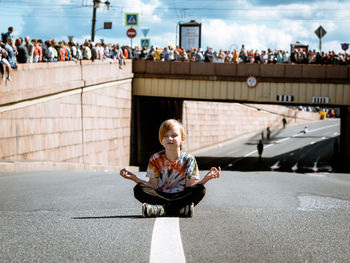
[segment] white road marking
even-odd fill
[[[310,145],[314,144],[316,141],[312,141],[311,143],[310,141]]]
[[[329,128],[339,126],[338,124],[334,125],[330,125],[315,129],[309,131],[307,132],[312,132],[320,130]]]
[[[227,153],[229,154],[230,155],[239,151],[240,150],[234,150]]]
[[[323,127],[308,131],[308,133],[316,131],[333,127],[340,126],[337,124],[335,125],[330,125]],[[254,150],[244,155],[244,157],[247,157],[252,155],[258,152],[256,151],[258,150]],[[291,137],[287,137],[280,140],[276,141],[276,143],[280,143],[284,141],[289,140]],[[269,145],[264,145],[264,149],[265,149],[274,145],[275,144],[267,144]],[[302,135],[304,135],[304,133],[299,133],[292,136],[292,137],[296,137]],[[309,144],[313,144],[316,142],[312,142]],[[326,137],[322,137],[322,139],[324,138]]]
[[[246,157],[247,157],[254,154],[258,152],[259,151],[255,150],[253,151],[248,153],[243,156]],[[273,144],[269,144],[265,146],[264,144],[264,149],[268,148],[272,146],[273,146]]]
[[[272,146],[273,146],[273,144],[269,144],[265,146],[264,145],[264,149],[268,148]]]
[[[255,150],[253,151],[248,153],[243,156],[246,157],[247,157],[257,152],[257,150]]]
[[[186,261],[183,248],[180,232],[179,222],[179,218],[161,217],[163,218],[156,218],[155,223],[153,229],[151,245],[150,259],[150,263],[159,263],[163,262],[170,263],[185,263]]]
[[[282,139],[278,141],[275,142],[278,143],[279,143],[287,140],[291,138],[289,137]]]
[[[313,132],[329,128],[339,126],[338,124],[336,125],[330,125],[315,129],[311,130],[310,129],[307,133]],[[293,137],[297,137],[302,135],[306,135],[304,134],[306,133],[300,132],[299,133],[292,136]]]

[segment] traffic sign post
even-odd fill
[[[145,38],[146,38],[150,30],[149,28],[142,28],[141,30]]]
[[[138,26],[139,21],[138,20],[138,13],[126,13],[125,16],[125,26],[129,26],[133,27],[134,26]]]
[[[341,48],[345,51],[347,51],[349,47],[349,43],[341,43]]]
[[[140,40],[141,44],[141,48],[148,48],[146,49],[150,48],[150,39],[149,38],[145,38]]]
[[[135,36],[136,38],[137,32],[134,28],[129,28],[126,33],[127,35],[131,40],[131,48],[132,46],[132,40]]]
[[[321,40],[326,33],[327,33],[325,29],[321,26],[320,26],[315,30],[315,34],[318,36],[319,40],[319,49],[321,53],[322,50],[322,44]]]

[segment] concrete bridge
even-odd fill
[[[283,116],[291,123],[298,123],[317,119],[318,115],[301,112],[280,105],[301,105],[336,106],[341,108],[341,149],[345,162],[350,163],[350,66],[226,64],[173,62],[139,61],[129,61],[120,69],[119,64],[111,61],[82,61],[75,62],[29,64],[19,65],[13,76],[14,82],[0,84],[0,126],[2,132],[0,138],[0,170],[27,169],[39,169],[44,162],[70,168],[119,169],[119,167],[130,165],[144,165],[151,153],[161,148],[157,140],[157,133],[160,122],[167,118],[176,118],[182,120],[186,128],[188,140],[184,146],[184,150],[192,150],[224,141],[246,133],[258,132],[267,125],[277,129]]]
[[[320,65],[282,64],[245,64],[223,63],[195,63],[173,62],[162,62],[139,60],[133,62],[133,70],[135,77],[133,95],[140,96],[156,96],[189,99],[267,103],[279,103],[299,105],[308,105],[345,106],[350,105],[350,66]],[[248,84],[252,81],[254,85]]]

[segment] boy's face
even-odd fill
[[[180,147],[184,139],[182,137],[181,133],[181,129],[179,125],[176,125],[168,131],[163,138],[161,143],[163,147],[167,150],[175,150],[175,149]]]

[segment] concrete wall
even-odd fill
[[[236,138],[243,135],[253,133],[257,134],[265,130],[268,125],[272,131],[282,128],[282,116],[285,116],[289,125],[299,124],[319,120],[320,118],[319,113],[304,112],[278,105],[260,105],[249,104],[245,105],[234,103],[227,103],[191,101],[185,101],[183,108],[183,122],[187,135],[187,139],[184,146],[185,151],[193,151],[208,146]]]
[[[43,64],[45,63],[19,65],[18,71],[13,71],[13,82],[3,83],[0,87],[1,93],[0,104],[0,171],[16,170],[13,164],[20,162],[23,169],[30,170],[34,167],[40,169],[37,163],[47,164],[48,169],[53,168],[52,164],[62,163],[74,165],[61,167],[83,169],[88,167],[106,169],[106,167],[120,167],[129,165],[130,153],[131,110],[132,82],[131,61],[126,61],[126,65],[120,70],[118,62],[102,61],[83,61],[77,63],[71,62]]]

